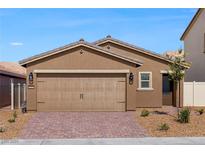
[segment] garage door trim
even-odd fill
[[[61,69],[63,70],[57,69],[59,70],[55,69],[37,69],[39,70],[34,70],[34,73],[38,73],[36,74],[41,73],[130,73],[130,70],[128,69]]]
[[[116,77],[114,74],[118,75],[117,74],[121,74],[120,77],[122,74],[125,74],[123,75],[125,77],[125,101],[123,101],[123,105],[125,103],[124,109],[122,111],[126,111],[126,108],[127,108],[127,92],[126,91],[127,91],[127,86],[126,86],[126,73],[122,73],[122,70],[119,70],[119,71],[115,71],[115,73],[109,73],[114,70],[110,70],[109,71],[107,70],[105,71],[104,69],[103,72],[106,72],[106,73],[103,73],[103,74],[113,74],[115,76],[114,78]],[[65,72],[63,74],[68,74],[66,76],[68,75],[68,76],[71,76],[69,74],[76,74],[78,76],[77,74],[79,74],[80,76],[79,77],[81,77],[82,74],[82,77],[84,77],[84,75],[83,75],[85,73],[86,76],[86,73],[91,75],[91,78],[93,75],[91,75],[91,74],[94,74],[94,72],[97,72],[96,74],[97,75],[97,74],[102,74],[102,71],[100,69],[99,72],[98,71],[94,71],[92,69],[93,73],[90,73],[91,72],[91,70],[88,71],[84,71],[83,73],[82,72],[76,73],[73,72],[74,70],[71,70],[71,71],[69,70],[68,72],[70,73],[65,73]],[[38,108],[40,109],[37,104],[39,104],[39,105],[42,104],[42,103],[45,104],[43,100],[39,100],[40,102],[37,101],[36,103],[38,103],[36,104],[37,105],[37,110],[38,110]],[[46,73],[43,73],[43,71],[41,73],[35,73],[41,75],[41,74],[46,74],[49,75],[49,74],[52,75],[52,74],[62,74],[58,72],[58,73],[48,73],[46,72]],[[73,109],[71,108],[71,110],[67,110],[66,108],[65,111],[81,111],[77,109]],[[121,111],[121,109],[118,108],[117,110],[114,109],[114,110],[111,109],[111,110],[109,109],[107,111],[111,111],[112,110],[112,111]],[[87,109],[83,109],[82,111],[95,111],[95,109],[93,110],[92,109],[89,109],[87,110]],[[102,109],[97,109],[96,111],[106,111],[106,110],[104,110],[103,108]],[[52,109],[51,110],[50,109],[46,111],[52,111]],[[38,92],[37,92],[37,97],[38,97]],[[121,104],[121,102],[117,102]],[[123,72],[125,72],[124,69]],[[82,73],[81,76],[80,73]],[[37,77],[38,79],[41,79]],[[128,72],[127,70],[126,72]],[[43,76],[42,76],[44,78]],[[120,82],[118,81],[118,82]],[[39,103],[41,103],[39,104]],[[119,107],[121,107],[119,106]],[[42,110],[42,111],[44,111]],[[89,72],[89,73],[88,72]],[[125,76],[124,75],[125,75]],[[38,83],[38,82],[37,82]]]

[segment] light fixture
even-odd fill
[[[29,84],[33,84],[33,74],[34,73],[30,72],[29,77]]]
[[[129,74],[129,83],[132,84],[134,79],[134,76],[132,72]]]

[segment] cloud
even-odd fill
[[[22,46],[24,44],[21,42],[11,42],[10,45],[15,46]]]

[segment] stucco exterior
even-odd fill
[[[42,69],[51,70],[51,69],[56,70],[60,69],[63,70],[73,70],[78,69],[85,70],[110,70],[127,69],[134,74],[134,79],[132,84],[129,83],[129,73],[125,74],[126,78],[126,110],[135,110],[136,107],[161,107],[163,98],[162,87],[162,75],[161,71],[169,69],[169,61],[164,60],[156,57],[127,48],[122,45],[116,44],[112,42],[98,42],[96,45],[103,48],[107,51],[114,54],[121,55],[142,61],[143,65],[134,64],[128,61],[111,56],[83,46],[79,46],[75,48],[50,56],[31,62],[27,64],[24,63],[23,66],[25,66],[27,70],[27,78],[30,72],[34,72],[36,70],[44,70]],[[28,110],[37,110],[37,94],[36,83],[38,74],[34,73],[33,87],[27,89],[27,104]],[[152,72],[152,90],[139,90],[139,72]],[[175,103],[176,107],[183,103],[181,98],[180,104]],[[29,81],[27,79],[27,85],[29,85]],[[109,49],[106,48],[109,44]],[[112,75],[112,73],[109,74]],[[180,97],[182,98],[182,95]]]
[[[165,70],[169,69],[168,63],[156,58],[151,57],[145,54],[143,54],[121,46],[113,44],[113,43],[104,43],[106,44],[101,44],[99,45],[105,48],[106,48],[108,44],[109,44],[110,50],[113,52],[117,53],[138,59],[142,60],[143,61],[143,65],[135,69],[135,74],[134,72],[135,79],[133,89],[134,92],[135,90],[135,94],[132,96],[132,100],[136,100],[135,103],[135,107],[161,107],[162,105],[162,75],[160,72],[161,70]],[[152,72],[153,88],[154,89],[149,91],[143,90],[137,90],[139,87],[139,72]]]
[[[192,20],[192,24],[190,24],[187,31],[182,39],[184,42],[184,49],[186,56],[186,61],[191,63],[191,67],[186,71],[185,80],[185,82],[190,82],[194,81],[201,82],[205,82],[205,73],[204,69],[205,63],[205,10],[203,9],[199,9],[198,13],[197,11],[197,16],[193,17],[196,18]]]

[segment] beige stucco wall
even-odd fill
[[[184,48],[186,55],[186,59],[187,61],[192,63],[190,69],[189,68],[186,72],[185,79],[186,82],[196,81],[201,82],[205,82],[205,68],[204,70],[205,65],[205,61],[204,42],[205,24],[205,10],[203,10],[203,11],[199,16],[195,23],[194,23],[192,27],[185,37],[184,40]]]
[[[128,69],[135,74],[136,68],[135,64],[133,64],[106,55],[92,50],[84,47],[80,47],[82,48],[77,48],[57,55],[46,58],[47,59],[40,60],[27,66],[27,75],[28,77],[29,73],[36,69]],[[34,85],[35,87],[31,89],[28,89],[27,95],[28,99],[28,109],[31,110],[36,110],[36,74],[34,74]],[[127,84],[127,91],[129,94],[127,97],[127,109],[134,109],[135,107],[135,98],[133,98],[134,94],[134,85],[131,85]],[[80,54],[81,50],[83,50],[83,54]]]
[[[137,68],[135,74],[135,96],[132,97],[136,99],[136,107],[161,107],[162,105],[162,75],[160,72],[161,70],[165,70],[169,69],[168,62],[166,62],[157,58],[152,57],[145,54],[140,53],[134,50],[129,49],[121,46],[116,45],[112,43],[111,43],[106,43],[101,45],[102,47],[107,48],[107,45],[109,44],[110,50],[113,52],[135,58],[143,61],[143,65]],[[139,82],[138,84],[139,78],[139,71],[152,72],[152,82],[153,90],[148,91],[144,90],[142,91],[137,89],[139,86]]]
[[[153,58],[144,54],[141,54],[137,52],[117,46],[113,44],[110,44],[111,50],[115,52],[119,53],[123,55],[131,56],[143,61],[143,66],[137,66],[134,64],[112,57],[84,47],[80,47],[52,56],[46,58],[29,64],[27,66],[27,77],[30,72],[36,69],[129,69],[134,75],[134,80],[132,86],[127,82],[127,110],[135,110],[136,107],[162,107],[162,74],[159,72],[168,68],[167,62],[165,62],[156,58]],[[141,91],[137,90],[138,84],[139,71],[148,71],[152,72],[152,80],[153,90],[149,91]],[[28,110],[36,110],[36,74],[34,74],[34,88],[30,89],[28,88],[27,94],[28,106]],[[80,54],[81,49],[83,52],[83,54]]]

